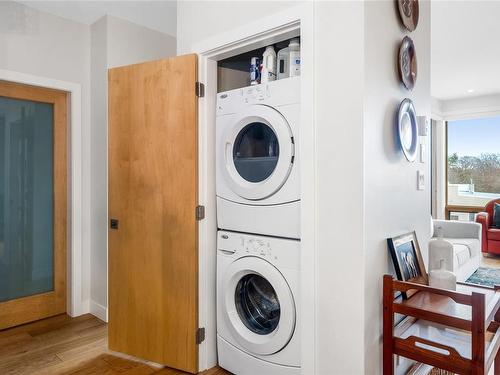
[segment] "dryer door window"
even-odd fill
[[[241,177],[250,182],[260,182],[266,180],[272,173],[275,169],[278,162],[279,154],[279,143],[276,135],[272,128],[261,122],[253,122],[243,128],[237,136],[233,148],[233,159],[235,167]]]
[[[252,331],[260,335],[266,335],[271,333],[277,328],[280,317],[280,304],[276,292],[270,283],[266,279],[259,275],[255,274],[247,274],[238,282],[235,292],[235,303],[238,314],[245,326]]]
[[[250,200],[262,200],[276,193],[286,181],[292,169],[295,153],[293,137],[288,123],[284,117],[276,110],[263,105],[253,105],[245,112],[235,118],[235,122],[228,126],[220,143],[218,152],[221,157],[219,161],[227,184],[231,190],[243,198]]]

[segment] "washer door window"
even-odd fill
[[[266,335],[271,333],[277,328],[280,317],[280,305],[276,292],[270,283],[263,277],[257,274],[248,274],[241,278],[236,287],[235,296],[235,303],[238,314],[240,318],[246,327],[253,332],[262,335]]]
[[[244,113],[240,116],[235,125],[229,128],[225,137],[225,176],[230,187],[234,192],[245,199],[254,200],[264,199],[277,192],[286,181],[290,173],[294,155],[294,146],[289,125],[285,119],[278,111],[263,105],[253,105]]]
[[[294,300],[288,284],[281,273],[272,265],[261,258],[249,256],[237,260],[228,267],[224,276],[225,294],[222,307],[225,312],[224,318],[235,339],[245,350],[258,355],[268,355],[278,352],[287,345],[293,334],[295,327],[296,314]]]

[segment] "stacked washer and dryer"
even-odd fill
[[[217,247],[217,340],[220,366],[238,375],[300,375],[299,293],[300,251],[300,194],[298,150],[300,98],[300,77],[294,77],[255,86],[219,93],[217,97],[216,142],[216,177],[218,236]]]

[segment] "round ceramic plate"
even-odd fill
[[[415,84],[417,77],[417,62],[416,51],[412,39],[407,36],[405,36],[402,41],[400,46],[398,63],[400,78],[401,81],[408,90],[412,90]]]
[[[407,98],[400,102],[397,119],[397,128],[400,146],[407,160],[411,162],[415,161],[417,153],[418,140],[417,123],[416,111],[412,101]]]
[[[414,31],[418,25],[419,15],[419,5],[418,0],[398,0],[398,8],[400,17],[402,22],[406,29],[410,31]]]

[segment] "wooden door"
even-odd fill
[[[66,312],[67,200],[67,172],[68,168],[67,157],[67,92],[0,81],[0,330]]]
[[[195,215],[197,203],[197,98],[195,90],[197,75],[197,55],[187,55],[168,59],[111,69],[109,73],[109,262],[109,345],[110,349],[196,374],[198,367],[198,349],[196,339],[198,324],[198,284],[197,223]]]

